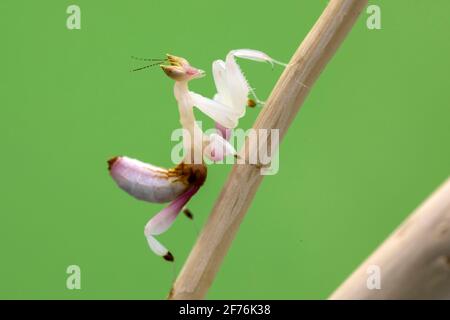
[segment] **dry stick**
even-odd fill
[[[321,16],[294,55],[277,83],[254,125],[253,129],[279,129],[280,140],[283,137],[307,95],[309,90],[336,50],[352,27],[360,13],[367,3],[367,0],[331,0]],[[208,220],[169,294],[169,299],[199,299],[204,298],[226,253],[253,198],[262,179],[259,165],[242,165],[236,164],[233,168]],[[247,138],[244,150],[239,156],[247,160],[250,152],[255,152],[255,148],[249,149],[249,143]],[[258,141],[258,147],[263,149],[271,144],[270,135],[266,141]]]
[[[421,205],[331,296],[330,299],[450,299],[450,178]],[[376,276],[380,276],[380,289],[376,288],[377,281]]]

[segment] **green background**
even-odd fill
[[[325,7],[326,0],[279,1],[98,1],[33,1],[1,0],[0,5],[1,63],[0,120],[1,140],[0,233],[0,298],[117,298],[158,299],[166,297],[174,276],[173,266],[151,253],[143,235],[144,224],[164,206],[138,202],[115,186],[106,169],[106,160],[112,156],[122,154],[165,167],[170,167],[171,131],[179,127],[177,106],[172,91],[173,82],[157,68],[134,73],[128,71],[138,65],[129,56],[160,57],[168,52],[188,58],[192,64],[207,71],[209,76],[191,83],[192,90],[208,96],[215,94],[210,70],[212,60],[224,57],[230,49],[249,48],[263,50],[278,60],[287,61]],[[297,299],[326,298],[422,200],[449,176],[450,155],[449,102],[450,43],[445,36],[450,29],[450,1],[372,0],[382,8],[382,30],[367,30],[364,12],[345,42],[319,79],[287,134],[280,150],[280,172],[265,178],[208,295],[213,299],[250,298]],[[176,256],[175,269],[179,270],[209,213],[230,170],[230,166],[210,166],[207,183],[189,205],[195,216],[195,225],[182,215],[167,233],[159,237]],[[261,98],[266,98],[283,69],[241,60],[240,64]],[[66,29],[66,9],[71,3],[81,6],[82,30]],[[72,264],[81,266],[81,290],[66,290],[66,267]],[[258,112],[250,109],[239,125],[245,129],[251,126]]]

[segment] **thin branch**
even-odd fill
[[[279,129],[279,137],[282,139],[315,81],[352,27],[360,13],[367,3],[367,0],[331,0],[323,13],[296,52],[277,83],[254,125],[253,129]],[[227,252],[243,218],[253,199],[259,185],[263,177],[257,165],[233,165],[231,173],[218,199],[208,220],[170,292],[169,299],[199,299],[204,298]],[[248,160],[249,149],[247,139],[244,150],[239,156]],[[259,141],[258,148],[265,148],[263,144],[270,145],[271,140]]]
[[[329,299],[450,299],[450,178],[425,201],[381,246],[335,291]]]

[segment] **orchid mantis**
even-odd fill
[[[163,203],[170,202],[170,204],[151,219],[145,227],[144,232],[151,250],[158,255],[169,261],[173,261],[175,257],[154,237],[166,231],[171,225],[190,199],[196,194],[207,178],[207,169],[203,160],[203,155],[214,161],[218,161],[229,155],[236,155],[234,147],[228,142],[231,130],[237,126],[239,119],[245,115],[247,105],[254,105],[253,100],[249,100],[250,93],[255,99],[257,103],[261,103],[250,86],[235,60],[236,57],[274,64],[284,64],[273,59],[264,53],[259,51],[247,49],[229,51],[225,61],[217,60],[213,62],[212,71],[217,91],[212,100],[189,90],[188,85],[189,81],[203,77],[205,72],[194,67],[184,58],[168,55],[167,58],[158,62],[166,75],[175,80],[174,94],[178,104],[181,124],[184,130],[183,143],[185,154],[184,160],[173,169],[166,169],[147,164],[140,161],[126,157],[115,157],[108,161],[110,174],[120,188],[139,200],[155,203]],[[194,106],[200,110],[216,122],[217,133],[205,135],[196,122],[193,110]],[[194,137],[200,137],[199,142]],[[167,65],[161,64],[167,61]]]
[[[204,76],[204,71],[192,67],[186,59],[168,55],[169,66],[161,66],[168,76],[176,80],[174,92],[179,108],[181,125],[188,131],[190,138],[201,134],[203,138],[203,150],[206,156],[212,160],[217,161],[225,157],[236,153],[232,145],[227,142],[230,135],[230,130],[236,127],[239,119],[245,115],[246,106],[253,101],[248,99],[250,93],[254,96],[257,102],[261,103],[254,91],[249,85],[244,75],[235,60],[236,57],[274,64],[284,64],[271,58],[263,52],[247,49],[229,51],[225,61],[219,60],[213,61],[212,70],[217,91],[213,99],[210,99],[188,90],[188,81]],[[193,107],[197,108],[215,121],[219,133],[208,136],[203,135],[195,122]],[[190,139],[184,139],[187,143]],[[190,148],[185,145],[186,150]]]

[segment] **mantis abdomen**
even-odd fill
[[[145,201],[155,203],[164,203],[172,201],[186,191],[189,186],[189,184],[183,176],[183,173],[177,170],[169,170],[151,165],[138,160],[125,157],[115,157],[108,161],[110,173],[112,177],[119,187],[135,198]]]

